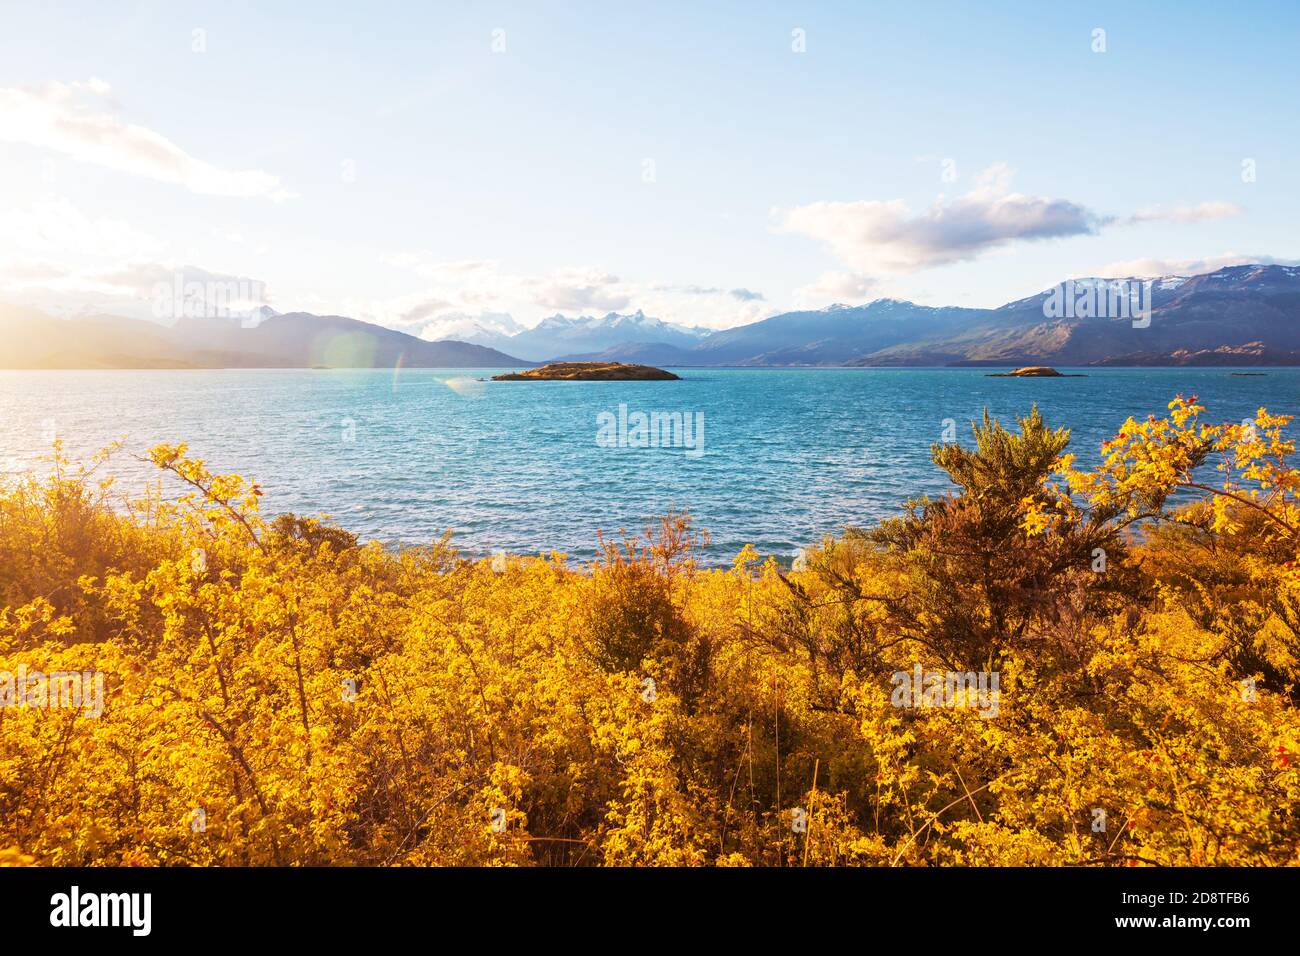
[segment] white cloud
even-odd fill
[[[266,242],[249,238],[237,230],[225,230],[214,227],[211,231],[212,235],[230,244],[247,250],[258,256],[265,256],[270,253],[271,247]]]
[[[1108,263],[1096,271],[1085,274],[1089,277],[1110,278],[1145,278],[1174,275],[1187,276],[1210,273],[1225,267],[1258,264],[1270,264],[1291,266],[1300,265],[1300,259],[1282,259],[1264,255],[1239,255],[1232,252],[1218,256],[1195,259],[1177,259],[1143,258]],[[1075,276],[1082,277],[1084,272]]]
[[[249,277],[168,262],[175,251],[166,243],[122,220],[89,216],[64,196],[40,197],[25,205],[0,208],[0,291],[5,298],[55,313],[107,312],[139,318],[164,318],[152,304],[164,285],[169,295],[216,300],[236,313],[246,304],[259,305],[266,302],[264,284]]]
[[[0,210],[0,249],[36,255],[83,256],[100,256],[109,253],[122,259],[155,256],[165,247],[165,243],[121,220],[89,217],[64,197],[49,197],[34,200],[29,206]]]
[[[653,287],[653,291],[661,293],[679,293],[683,295],[700,296],[716,296],[725,294],[738,301],[745,302],[766,301],[766,296],[762,293],[742,287],[733,288],[729,290],[714,286],[703,286],[696,284],[678,286],[663,284]]]
[[[738,290],[692,286],[677,286],[661,284],[647,287],[638,286],[633,298],[633,305],[651,316],[683,326],[721,329],[749,323],[768,316],[776,312],[762,296],[736,294]]]
[[[628,307],[631,302],[630,290],[616,276],[594,268],[567,268],[553,271],[543,276],[523,280],[522,286],[533,302],[545,308],[561,311],[587,311],[606,312],[617,311]]]
[[[0,291],[7,297],[53,312],[77,312],[89,309],[149,318],[142,306],[158,283],[173,284],[174,276],[186,281],[222,282],[240,278],[198,269],[165,264],[171,251],[170,245],[122,220],[89,216],[65,197],[47,195],[20,206],[0,208]]]
[[[146,263],[133,263],[118,269],[108,270],[96,274],[100,280],[122,290],[123,293],[142,297],[150,295],[161,285],[182,286],[187,284],[214,285],[225,284],[264,288],[264,283],[251,277],[225,272],[208,270],[194,265],[173,265],[162,263],[150,262]],[[257,304],[262,304],[266,299],[258,297]]]
[[[565,267],[534,275],[507,272],[493,260],[444,261],[428,252],[406,252],[385,257],[384,262],[427,279],[428,286],[416,292],[377,301],[351,301],[341,304],[346,314],[396,327],[431,327],[434,335],[442,335],[444,325],[462,320],[491,323],[493,316],[511,316],[527,328],[546,316],[557,312],[574,315],[642,310],[648,315],[679,324],[723,328],[760,318],[769,313],[763,295],[746,289],[629,280],[595,266]]]
[[[982,172],[973,191],[949,201],[941,196],[924,213],[913,215],[903,200],[820,201],[781,212],[777,231],[802,235],[823,242],[852,270],[864,273],[906,273],[974,258],[988,250],[1015,242],[1093,234],[1107,221],[1081,205],[1062,199],[1049,199],[1008,192],[1011,171],[1001,163]]]
[[[497,262],[489,260],[440,261],[426,252],[408,252],[387,257],[384,262],[411,271],[430,282],[432,287],[425,293],[415,297],[403,297],[399,319],[408,324],[426,320],[442,312],[471,312],[529,307],[553,311],[615,311],[627,307],[632,299],[633,287],[606,271],[590,267],[569,267],[534,276],[503,272]]]
[[[442,261],[426,252],[402,252],[385,257],[382,261],[390,265],[411,271],[429,280],[442,283],[474,283],[481,284],[486,281],[495,283],[499,272],[499,264],[491,260],[474,260]]]
[[[1180,204],[1169,207],[1154,206],[1145,208],[1133,214],[1128,221],[1132,223],[1138,223],[1154,221],[1164,221],[1178,223],[1192,223],[1215,220],[1241,215],[1242,209],[1237,204],[1225,201],[1209,201],[1196,204]]]
[[[111,89],[104,81],[94,78],[86,82],[52,83],[38,88],[28,87],[0,88],[0,140],[45,147],[80,161],[155,180],[184,186],[196,193],[247,198],[263,197],[278,201],[291,197],[276,176],[261,170],[226,170],[194,157],[162,135],[143,126],[123,122],[106,111]]]
[[[796,290],[796,298],[801,304],[819,307],[832,304],[859,304],[879,296],[879,282],[873,278],[857,272],[826,272],[813,282]]]

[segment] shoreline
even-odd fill
[[[279,367],[265,366],[101,367],[56,367],[32,366],[0,367],[0,373],[9,372],[203,372],[226,371],[255,372],[367,372],[390,373],[413,372],[498,372],[512,370],[518,366],[341,366],[337,367],[287,366]],[[694,366],[666,365],[660,367],[665,370],[686,371],[730,370],[763,372],[816,371],[965,371],[986,373],[1002,369],[1013,370],[1017,365],[873,366],[829,365],[803,366],[764,366],[719,364]],[[1119,370],[1266,371],[1276,369],[1300,369],[1299,363],[1280,365],[1065,365],[1053,366],[1059,370],[1087,370],[1091,372]]]

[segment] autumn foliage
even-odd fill
[[[986,417],[968,445],[935,446],[934,460],[954,481],[951,495],[910,502],[898,517],[825,541],[792,571],[746,547],[725,570],[698,565],[699,537],[682,515],[641,536],[603,541],[600,560],[578,567],[561,555],[474,561],[459,557],[446,539],[423,548],[388,550],[314,518],[260,516],[261,489],[240,477],[213,474],[181,445],[153,449],[158,488],[124,503],[105,476],[112,454],[76,466],[56,448],[51,472],[0,489],[0,673],[74,671],[105,675],[103,716],[50,707],[0,706],[0,864],[77,865],[1276,865],[1300,863],[1300,481],[1285,418],[1265,413],[1239,425],[1206,425],[1195,399],[1175,399],[1166,418],[1126,422],[1093,470],[1079,470],[1067,441],[1034,411],[1012,432]],[[919,664],[926,671],[997,673],[996,714],[964,706],[896,707],[891,678]]]

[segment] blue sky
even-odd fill
[[[992,305],[1033,293],[1072,275],[1202,271],[1230,261],[1300,259],[1296,176],[1300,169],[1300,4],[684,3],[26,3],[0,2],[0,298],[64,310],[90,309],[146,314],[153,287],[175,275],[255,280],[277,309],[345,313],[433,336],[466,315],[507,313],[526,326],[547,315],[642,310],[669,320],[724,328],[782,310],[894,296],[931,304]]]

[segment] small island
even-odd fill
[[[986,377],[1086,377],[1080,374],[1065,374],[1051,367],[1043,366],[1028,366],[1015,369],[1009,372],[995,373],[988,373]]]
[[[678,380],[680,376],[652,366],[613,362],[557,362],[521,372],[510,373],[494,376],[493,381],[565,380],[570,381],[631,381]]]

